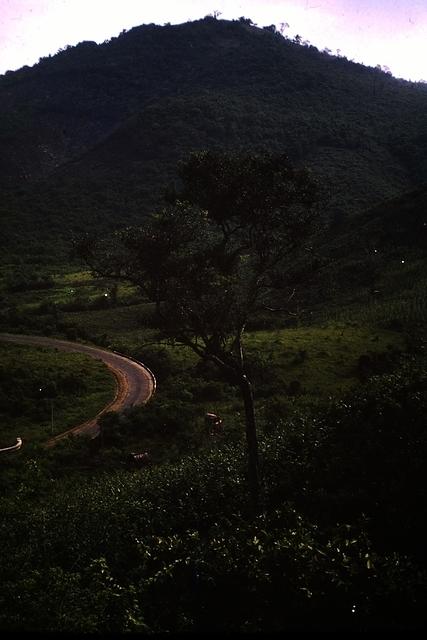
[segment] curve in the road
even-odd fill
[[[2,448],[0,449],[0,453],[7,453],[17,451],[21,448],[22,444],[22,440],[19,436],[16,439],[16,444],[11,446]]]
[[[156,383],[153,373],[141,363],[124,355],[87,345],[47,337],[11,334],[1,333],[0,340],[17,344],[54,348],[62,351],[82,353],[104,362],[116,379],[116,394],[114,400],[95,416],[84,423],[74,427],[52,438],[46,443],[50,447],[69,435],[83,434],[95,437],[99,432],[98,420],[105,412],[114,411],[118,412],[130,407],[145,404],[151,398],[155,391]]]

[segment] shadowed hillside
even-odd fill
[[[164,186],[176,180],[176,163],[192,150],[203,148],[262,148],[287,153],[294,163],[308,165],[326,184],[331,194],[329,212],[334,222],[345,222],[349,215],[415,188],[427,174],[427,91],[425,85],[395,79],[384,72],[323,53],[312,46],[289,41],[272,28],[257,28],[247,20],[226,21],[207,18],[195,22],[164,26],[148,25],[137,27],[101,45],[84,41],[34,65],[0,77],[0,172],[3,257],[9,260],[25,254],[37,263],[66,257],[72,234],[95,228],[106,230],[131,223],[161,203]]]

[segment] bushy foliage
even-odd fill
[[[144,363],[151,371],[155,372],[157,382],[163,383],[171,375],[174,370],[174,363],[169,351],[163,346],[146,345],[136,352],[135,355],[136,359]]]
[[[293,459],[277,457],[275,471],[282,479],[278,485],[278,494],[288,493],[322,521],[327,522],[336,518],[353,518],[355,513],[364,513],[369,522],[369,528],[378,545],[386,550],[397,549],[405,553],[422,553],[426,516],[425,509],[427,481],[424,462],[427,454],[427,435],[425,421],[427,380],[423,361],[405,359],[398,370],[381,376],[374,376],[362,387],[348,398],[330,403],[327,408],[317,409],[311,419],[303,418],[299,424],[287,427],[286,443]],[[288,482],[290,477],[295,481],[295,471],[298,476],[299,497]],[[281,484],[287,477],[286,484]]]
[[[49,274],[39,274],[35,273],[29,274],[28,271],[24,269],[14,271],[6,277],[5,287],[7,292],[19,292],[31,290],[46,289],[54,287],[54,282],[52,278]]]
[[[202,456],[189,456],[179,462],[139,471],[110,474],[95,478],[50,483],[48,499],[37,493],[37,485],[47,485],[38,462],[29,458],[23,482],[32,484],[32,492],[18,491],[1,502],[5,518],[0,529],[0,541],[3,549],[0,597],[0,626],[8,630],[123,632],[128,631],[169,632],[322,630],[419,629],[424,621],[427,591],[427,576],[423,545],[425,537],[425,480],[422,462],[425,458],[425,369],[410,361],[396,373],[377,378],[346,402],[335,403],[310,417],[293,419],[262,439],[263,499],[261,512],[254,517],[245,479],[245,454],[241,444],[214,446]]]

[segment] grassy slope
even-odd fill
[[[324,254],[332,257],[332,270],[324,277],[321,272],[314,298],[313,314],[308,325],[291,328],[284,320],[266,321],[266,329],[247,333],[248,360],[255,385],[255,396],[261,422],[276,421],[294,409],[330,397],[345,394],[360,381],[361,373],[357,366],[360,356],[386,360],[398,349],[405,349],[405,337],[422,334],[427,312],[427,283],[424,272],[425,259],[422,238],[425,233],[424,221],[426,190],[422,188],[360,215],[340,229]],[[162,420],[155,412],[160,405],[168,406],[173,415],[190,411],[176,433],[173,426],[160,436],[141,418],[142,429],[128,429],[121,440],[128,441],[130,447],[149,446],[159,452],[160,459],[165,445],[178,444],[179,452],[202,442],[204,411],[213,409],[226,419],[229,434],[240,435],[242,422],[240,400],[232,389],[218,381],[215,372],[201,373],[197,370],[195,357],[188,351],[161,345],[151,319],[151,307],[142,301],[132,287],[120,284],[117,290],[118,307],[111,302],[111,283],[92,279],[89,273],[58,268],[47,272],[52,277],[53,285],[50,289],[11,292],[3,287],[2,294],[7,307],[16,309],[5,329],[45,333],[94,342],[127,353],[144,360],[155,371],[164,364],[152,349],[165,349],[168,375],[160,375],[159,389],[151,418],[153,424]],[[10,280],[13,269],[3,268],[3,282]]]
[[[114,379],[103,364],[81,354],[66,354],[50,349],[5,344],[0,343],[0,374],[1,380],[0,405],[0,441],[3,447],[13,443],[16,436],[32,442],[43,440],[52,435],[50,400],[45,398],[39,390],[49,384],[56,384],[57,396],[53,399],[54,419],[53,434],[60,433],[73,426],[80,424],[96,414],[114,398],[115,386]]]
[[[227,428],[227,437],[239,439],[242,432],[242,407],[238,392],[221,380],[216,370],[201,371],[197,359],[188,349],[166,345],[159,340],[150,321],[150,306],[137,299],[132,288],[121,286],[118,291],[119,304],[131,300],[138,304],[94,309],[90,305],[101,299],[107,284],[91,280],[86,271],[55,275],[55,287],[47,290],[9,294],[19,309],[40,323],[37,332],[43,332],[43,324],[51,322],[53,317],[36,312],[48,302],[58,304],[57,327],[52,327],[53,335],[70,337],[71,330],[75,339],[97,343],[132,355],[147,363],[159,377],[158,392],[146,417],[140,411],[135,419],[140,428],[129,427],[116,444],[129,450],[148,447],[159,461],[180,455],[187,449],[206,445],[203,418],[205,411],[215,411],[223,417]],[[340,397],[360,383],[359,357],[371,353],[388,353],[405,347],[403,334],[362,321],[354,322],[351,318],[339,323],[330,321],[309,325],[248,332],[246,338],[247,360],[255,385],[256,406],[262,424],[289,414],[297,408],[332,397]],[[162,430],[162,406],[173,415],[184,416]],[[66,310],[70,298],[82,303],[75,311]]]

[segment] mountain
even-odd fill
[[[142,25],[104,43],[83,42],[42,60],[36,65],[0,76],[0,202],[2,259],[44,262],[66,259],[71,236],[86,230],[106,231],[141,220],[143,215],[162,204],[163,190],[177,180],[177,163],[193,150],[203,148],[268,149],[287,153],[295,165],[306,164],[324,182],[330,193],[329,216],[338,227],[359,213],[420,186],[427,177],[427,85],[396,79],[377,68],[369,68],[316,49],[311,44],[286,39],[272,27],[258,28],[247,19],[228,21],[209,18],[179,25]]]

